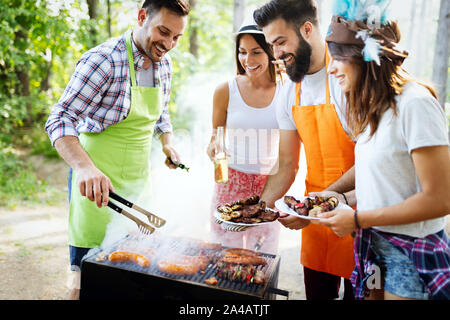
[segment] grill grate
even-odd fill
[[[228,292],[232,298],[243,297],[254,299],[266,299],[270,293],[268,289],[276,286],[278,278],[279,264],[279,256],[263,253],[260,254],[267,259],[267,265],[257,267],[264,272],[266,280],[264,284],[246,283],[216,277],[217,265],[211,262],[204,271],[190,276],[180,276],[164,273],[159,270],[154,260],[148,269],[132,263],[126,262],[113,263],[107,259],[98,261],[98,257],[101,252],[97,251],[84,258],[82,265],[82,284],[80,297],[86,297],[90,296],[87,291],[95,287],[98,290],[106,292],[111,289],[107,286],[117,286],[117,275],[134,278],[139,277],[149,285],[157,284],[167,292],[167,286],[177,287],[191,291],[193,290],[202,291],[206,294],[205,299],[214,299],[214,292],[222,299]],[[218,281],[217,285],[209,285],[203,281],[214,276]],[[109,253],[115,251],[121,242],[102,251]],[[127,295],[132,295],[129,290],[136,290],[136,284],[129,288],[122,288],[127,291]],[[208,253],[219,253],[220,251],[207,250]],[[172,249],[177,249],[179,245],[175,243]],[[108,271],[112,272],[110,276],[107,275]],[[124,280],[122,284],[127,284]],[[199,292],[200,296],[204,295]],[[94,284],[97,280],[98,284]],[[144,286],[143,282],[139,282]]]

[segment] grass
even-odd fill
[[[0,141],[0,207],[5,207],[12,210],[20,206],[36,205],[37,204],[56,205],[65,199],[67,191],[58,187],[49,185],[45,179],[39,179],[31,163],[26,154],[21,154],[15,149],[2,146]]]

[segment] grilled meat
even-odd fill
[[[261,218],[263,222],[267,222],[276,220],[280,216],[278,212],[276,211],[268,210],[264,210],[259,216],[259,218]]]
[[[317,196],[313,198],[305,198],[303,202],[300,201],[291,196],[285,196],[284,199],[285,204],[299,215],[316,217],[320,213],[330,211],[336,208],[339,203],[338,198],[334,197],[325,198]]]
[[[252,218],[258,215],[260,211],[265,209],[259,204],[254,204],[256,205],[251,205],[245,206],[243,210],[242,211],[242,216],[245,218]]]
[[[220,214],[221,218],[226,221],[230,221],[238,223],[242,223],[251,224],[263,222],[270,222],[278,219],[279,213],[266,209],[266,203],[260,200],[259,196],[253,196],[247,199],[235,201],[234,202],[219,206],[217,209]]]
[[[216,275],[220,278],[240,282],[249,283],[264,284],[265,280],[265,275],[263,271],[257,269],[257,266],[251,265],[243,265],[227,263],[220,261],[217,264]]]

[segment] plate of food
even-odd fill
[[[341,203],[337,198],[333,196],[329,197],[317,197],[319,196],[312,197],[298,196],[286,195],[280,199],[275,202],[275,207],[282,212],[291,215],[304,219],[311,220],[317,220],[321,219],[317,215],[320,213],[331,211],[335,209],[352,209],[348,205]]]
[[[240,232],[252,227],[259,226],[271,223],[279,218],[279,212],[275,210],[266,207],[265,201],[260,201],[259,196],[253,196],[249,198],[232,202],[218,206],[214,216],[215,223],[221,224],[223,229],[229,231]]]

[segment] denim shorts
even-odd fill
[[[381,236],[374,233],[372,233],[371,249],[375,256],[374,262],[377,264],[380,269],[382,277],[384,281],[384,290],[395,295],[406,298],[423,300],[429,297],[427,289],[411,259]]]
[[[77,247],[69,245],[70,263],[72,272],[73,271],[75,271],[81,268],[81,262],[84,256],[88,253],[91,248],[85,248]]]

